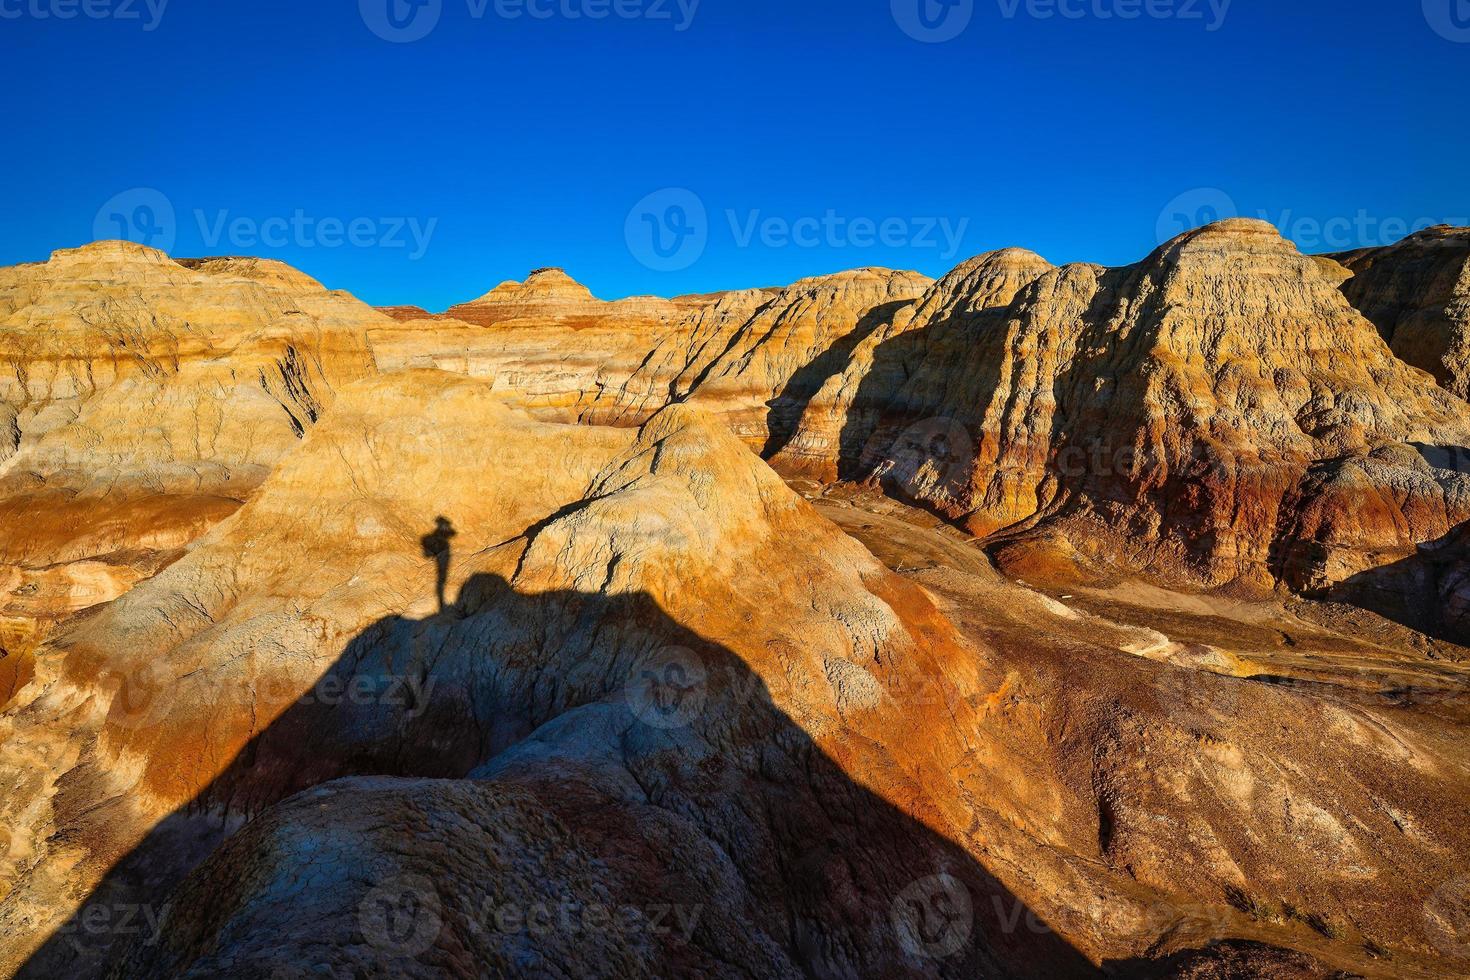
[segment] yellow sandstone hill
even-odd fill
[[[0,272],[0,341],[7,349],[0,503],[8,623],[0,674],[0,976],[140,977],[322,975],[1436,977],[1464,972],[1468,650],[1448,642],[1470,624],[1464,536],[1470,501],[1470,405],[1403,360],[1342,291],[1355,261],[1305,258],[1265,223],[1233,220],[1183,235],[1134,267],[1054,266],[1019,248],[979,255],[942,279],[869,268],[765,290],[603,303],[558,270],[543,270],[438,318],[410,309],[398,321],[277,262],[240,258],[180,260],[128,243],[101,243]]]

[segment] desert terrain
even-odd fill
[[[437,314],[412,306],[377,309],[268,258],[177,258],[132,242],[100,241],[0,272],[0,977],[861,977],[1432,978],[1470,974],[1470,228],[1433,227],[1388,247],[1307,256],[1264,220],[1232,219],[1187,232],[1130,266],[1060,265],[1019,247],[982,254],[940,278],[876,267],[698,296],[601,301],[563,269],[540,269]]]

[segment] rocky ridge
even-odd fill
[[[1432,374],[1442,386],[1463,398],[1470,396],[1470,230],[1440,226],[1419,232],[1391,246],[1366,249],[1334,257],[1351,273],[1341,288],[1353,304],[1376,324],[1397,357]]]
[[[102,242],[53,254],[50,261],[0,270],[0,433],[0,585],[7,619],[16,632],[110,599],[161,568],[202,531],[232,513],[330,405],[337,387],[374,372],[366,341],[368,328],[388,322],[369,307],[279,263],[248,259],[218,259],[176,262],[161,252],[127,242]],[[17,653],[25,638],[12,633],[6,647]]]
[[[979,256],[940,280],[873,268],[761,290],[610,307],[548,270],[476,301],[481,320],[392,320],[278,263],[246,259],[178,260],[126,243],[102,243],[0,273],[0,339],[11,352],[14,446],[0,468],[21,576],[9,602],[26,647],[0,658],[0,975],[271,976],[299,968],[425,976],[504,972],[948,976],[1440,976],[1459,968],[1452,872],[1465,848],[1464,674],[1453,647],[1318,603],[1283,607],[1275,584],[1346,598],[1452,635],[1470,608],[1462,555],[1470,407],[1400,359],[1339,291],[1351,263],[1304,257],[1262,222],[1231,221],[1189,233],[1128,269],[1052,265],[1018,248]],[[101,910],[143,907],[158,917],[150,940],[88,926]],[[528,927],[541,905],[615,914],[622,926]],[[90,593],[75,586],[97,556],[131,570]],[[1066,586],[1048,591],[1007,580],[967,537],[978,538],[1013,576]],[[807,484],[805,502],[751,451]]]

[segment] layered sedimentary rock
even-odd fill
[[[1398,358],[1431,373],[1442,386],[1463,398],[1470,396],[1470,229],[1441,226],[1419,232],[1391,246],[1366,249],[1334,256],[1352,275],[1343,283],[1343,291],[1356,308],[1376,324]]]
[[[768,298],[758,293],[727,294],[722,302],[703,312],[690,329],[669,334],[622,391],[610,391],[603,401],[619,411],[645,415],[667,400],[688,401],[712,412],[754,449],[770,452],[779,443],[828,374],[846,364],[858,346],[933,283],[918,273],[871,268],[802,280]]]
[[[1078,551],[1094,562],[1202,584],[1287,582],[1298,589],[1321,589],[1412,553],[1470,516],[1470,483],[1452,450],[1470,440],[1470,415],[1461,403],[1393,355],[1371,324],[1348,305],[1318,262],[1301,255],[1266,223],[1238,219],[1186,234],[1138,265],[1115,270],[1077,264],[1047,272],[1025,260],[1019,279],[1034,277],[1001,309],[1010,282],[998,293],[981,289],[971,312],[950,316],[938,294],[928,319],[916,318],[874,352],[860,411],[831,416],[829,398],[814,405],[792,448],[833,468],[878,481],[932,507],[981,536],[1024,533],[1051,541],[1059,561]],[[833,428],[855,432],[832,450]]]
[[[1399,360],[1338,292],[1341,266],[1303,257],[1260,222],[1229,222],[1181,237],[1135,268],[1054,267],[1021,249],[981,255],[935,284],[915,274],[865,269],[789,287],[610,307],[551,271],[499,289],[466,316],[396,324],[286,267],[252,259],[173,260],[133,245],[100,245],[0,274],[15,439],[0,484],[85,502],[87,520],[35,535],[31,563],[79,579],[90,556],[139,550],[130,578],[0,668],[0,976],[500,975],[1081,976],[1439,976],[1465,967],[1460,856],[1466,852],[1463,672],[1442,661],[1453,647],[1332,631],[1276,610],[1266,627],[1200,599],[1193,617],[1163,607],[1185,599],[1149,585],[1160,629],[1122,623],[1098,590],[1042,594],[1003,579],[971,544],[864,511],[840,519],[873,553],[792,492],[750,449],[806,476],[870,480],[989,537],[1011,568],[1146,571],[1194,585],[1236,581],[1350,587],[1418,602],[1450,625],[1465,620],[1466,405]],[[52,503],[21,502],[7,541],[21,543]],[[53,619],[81,605],[74,589],[47,609]]]
[[[607,385],[620,385],[637,370],[650,349],[669,332],[680,333],[679,324],[719,297],[686,297],[670,300],[653,297],[635,297],[614,302],[602,302],[559,268],[534,271],[525,282],[505,282],[477,300],[455,306],[441,316],[414,317],[414,306],[389,309],[399,324],[372,332],[374,358],[380,369],[436,368],[490,381],[508,398],[551,417],[571,418],[585,411]]]
[[[162,252],[125,242],[105,242],[55,253],[49,262],[0,270],[0,344],[5,364],[0,383],[0,583],[5,615],[23,620],[54,617],[109,600],[166,563],[203,530],[234,511],[329,406],[337,387],[374,371],[365,340],[368,328],[390,322],[367,306],[279,263],[250,259],[172,260]]]
[[[828,480],[855,476],[864,448],[911,373],[926,363],[949,365],[951,377],[958,380],[984,368],[976,360],[985,349],[974,341],[989,330],[990,321],[1005,311],[1018,292],[1052,268],[1043,258],[1022,249],[1008,249],[972,258],[938,281],[920,298],[895,310],[892,316],[860,340],[845,362],[825,366],[828,375],[803,407],[797,424],[788,424],[771,445],[773,463],[779,470]],[[935,426],[934,437],[948,437],[947,426]]]
[[[53,640],[0,745],[5,780],[27,791],[6,797],[3,818],[27,860],[9,865],[0,916],[9,935],[6,965],[15,969],[90,890],[162,904],[159,883],[179,874],[234,822],[324,780],[356,773],[478,779],[476,786],[358,784],[330,794],[365,828],[340,840],[354,852],[321,857],[323,877],[288,918],[303,928],[221,948],[212,931],[283,897],[269,877],[297,870],[253,851],[306,832],[287,811],[279,839],[266,821],[223,857],[207,903],[179,902],[137,975],[220,969],[265,973],[302,955],[291,943],[330,941],[334,965],[383,970],[406,957],[384,937],[362,936],[358,903],[394,875],[439,875],[456,921],[417,954],[424,970],[471,963],[514,969],[517,939],[472,928],[479,898],[549,897],[541,874],[567,881],[574,897],[641,907],[670,901],[708,916],[677,951],[637,934],[608,950],[547,949],[538,954],[563,969],[614,962],[662,969],[739,963],[764,974],[867,969],[916,973],[924,961],[886,928],[892,899],[922,867],[1004,894],[957,846],[970,822],[956,778],[965,757],[986,741],[953,685],[970,682],[976,655],[923,595],[816,514],[727,433],[689,408],[669,408],[636,430],[547,425],[510,412],[478,381],[411,373],[353,388],[234,520],[210,533],[181,561]],[[999,933],[954,959],[953,970],[997,969],[998,957],[1026,955],[1031,973],[1070,960],[1050,936],[1022,941]],[[432,841],[486,836],[484,896],[442,878],[453,862]],[[87,969],[91,935],[65,931],[28,969]],[[377,836],[409,815],[423,808],[419,855]],[[888,687],[924,678],[941,694],[926,708],[894,701]],[[825,840],[821,854],[841,855],[850,883],[812,876],[811,845]],[[903,748],[893,731],[932,730],[934,738]],[[727,569],[759,565],[766,573],[732,579]]]
[[[7,856],[0,896],[1,968],[28,976],[265,976],[301,968],[417,976],[532,973],[1093,977],[1102,961],[1135,966],[1227,936],[1269,944],[1251,962],[1358,962],[1365,942],[1407,963],[1438,963],[1416,909],[1465,838],[1451,732],[1439,721],[1180,667],[1182,648],[1166,637],[1080,614],[980,572],[917,585],[892,573],[806,503],[705,412],[674,405],[636,429],[550,424],[506,408],[490,385],[437,372],[409,372],[353,384],[243,508],[160,574],[53,637],[38,659],[37,676],[0,720]],[[118,909],[148,909],[136,929],[96,928]],[[1001,630],[994,646],[959,621]],[[1296,853],[1323,856],[1303,875]]]

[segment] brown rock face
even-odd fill
[[[829,374],[841,368],[864,339],[878,329],[902,307],[923,293],[933,281],[916,273],[874,268],[803,280],[772,295],[752,291],[728,294],[665,338],[625,386],[604,399],[614,414],[644,416],[668,401],[689,401],[714,413],[753,448],[770,453],[799,417],[801,410]]]
[[[1421,231],[1392,246],[1362,250],[1334,257],[1352,273],[1341,288],[1354,306],[1374,322],[1399,358],[1432,374],[1442,386],[1463,398],[1470,396],[1470,229],[1442,226]]]
[[[975,340],[987,332],[986,320],[1004,311],[1019,291],[1053,268],[1036,254],[1019,249],[1008,249],[976,257],[952,271],[919,298],[894,310],[891,316],[860,339],[845,362],[827,366],[828,374],[816,391],[806,393],[798,423],[786,425],[773,441],[774,465],[784,472],[800,473],[824,480],[853,477],[867,442],[881,419],[894,410],[896,397],[913,373],[929,365],[944,377],[934,379],[938,385],[982,369],[974,360],[983,348]],[[941,426],[934,434],[945,436]]]

